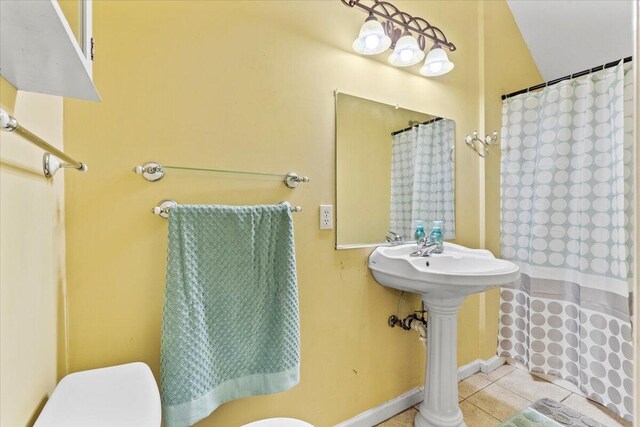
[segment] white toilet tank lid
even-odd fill
[[[33,427],[111,427],[116,426],[159,427],[161,422],[161,407],[159,391],[150,368],[144,363],[137,362],[128,364],[79,372],[65,376],[58,384]]]
[[[249,423],[241,427],[315,427],[307,422],[291,418],[270,418]]]

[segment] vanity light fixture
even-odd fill
[[[417,39],[407,32],[395,43],[395,47],[388,59],[389,63],[395,66],[405,67],[417,64],[419,62],[424,58],[425,54],[419,47]]]
[[[406,67],[416,64],[425,58],[426,42],[430,40],[433,44],[420,71],[422,75],[431,77],[445,74],[453,69],[454,65],[448,58],[445,48],[451,51],[455,51],[456,47],[453,43],[449,42],[442,30],[432,25],[422,17],[415,17],[400,10],[389,2],[381,0],[341,0],[347,7],[357,7],[367,12],[368,16],[361,28],[358,36],[352,46],[355,51],[364,55],[374,55],[382,53],[389,48],[393,50],[388,59],[389,63],[395,66]]]
[[[435,43],[427,55],[424,65],[420,69],[420,74],[430,77],[435,76],[439,76],[447,73],[454,68],[454,64],[449,60],[446,52],[440,45]]]
[[[392,43],[391,38],[387,36],[381,23],[377,20],[373,14],[370,14],[361,28],[358,36],[352,45],[354,50],[359,53],[365,55],[373,55],[381,53],[388,49]]]

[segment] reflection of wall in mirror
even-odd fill
[[[422,122],[432,119],[434,116],[344,94],[338,94],[336,126],[337,174],[337,207],[336,211],[337,229],[337,245],[372,244],[383,242],[389,227],[391,155],[393,138],[390,133],[406,128],[410,120]]]

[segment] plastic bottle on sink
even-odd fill
[[[429,237],[429,241],[436,244],[436,248],[431,252],[438,254],[443,253],[444,248],[443,244],[443,240],[442,227],[443,221],[432,221],[432,228]]]
[[[424,226],[421,222],[416,225],[416,229],[414,235],[416,242],[425,237],[426,235],[424,228]]]

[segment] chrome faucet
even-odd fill
[[[386,236],[385,241],[392,244],[393,245],[399,245],[403,243],[404,243],[403,238],[402,236],[390,230]]]
[[[428,257],[432,255],[430,254],[437,253],[443,253],[443,245],[436,242],[431,242],[428,237],[424,237],[419,239],[417,243],[418,247],[417,251],[410,253],[410,256],[415,257]]]

